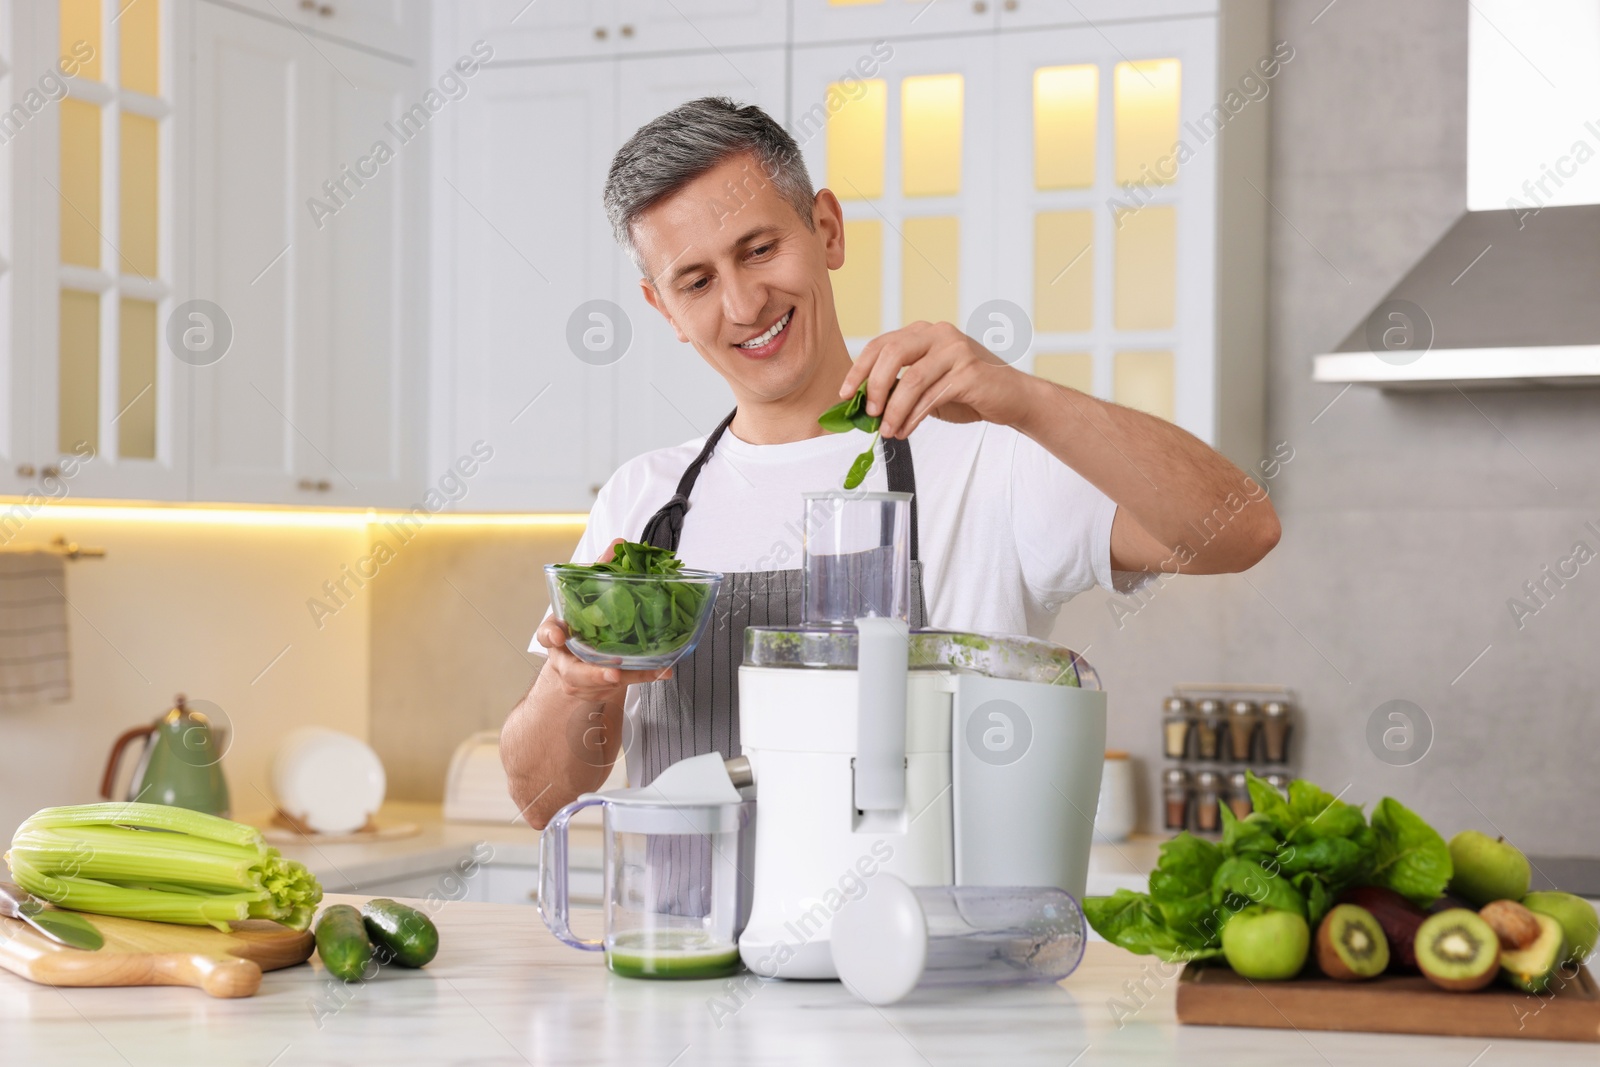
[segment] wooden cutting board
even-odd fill
[[[1338,982],[1318,976],[1275,982],[1251,982],[1224,965],[1190,963],[1181,975],[1177,992],[1177,1017],[1181,1023],[1226,1026],[1600,1042],[1600,989],[1586,967],[1542,996],[1528,994],[1497,984],[1472,993],[1453,993],[1438,988],[1420,975],[1387,975],[1365,982]]]
[[[227,934],[210,927],[188,926],[95,915],[85,915],[106,939],[101,950],[86,951],[58,945],[15,919],[0,918],[0,967],[31,981],[54,986],[107,986],[184,985],[198,987],[214,997],[246,997],[254,994],[261,984],[262,972],[303,963],[315,948],[312,932],[297,932],[264,919],[235,923]]]

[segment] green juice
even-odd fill
[[[714,940],[699,931],[631,931],[618,936],[606,949],[607,966],[612,972],[625,977],[671,979],[699,979],[723,977],[735,973],[740,967],[738,948],[723,941]]]

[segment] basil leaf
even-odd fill
[[[1385,797],[1379,802],[1372,815],[1372,829],[1375,839],[1375,860],[1371,876],[1373,883],[1393,889],[1420,906],[1427,907],[1442,894],[1453,873],[1453,867],[1448,848],[1442,837],[1420,817],[1392,798]]]

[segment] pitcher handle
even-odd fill
[[[585,808],[605,802],[600,796],[582,797],[560,809],[545,827],[540,839],[540,887],[538,909],[550,932],[566,945],[589,951],[598,951],[604,948],[604,940],[586,940],[574,936],[569,924],[568,827],[571,816]]]

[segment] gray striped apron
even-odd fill
[[[644,684],[632,738],[639,758],[627,761],[632,786],[648,785],[663,769],[682,759],[718,750],[726,759],[740,754],[737,671],[742,661],[744,634],[748,626],[798,627],[802,625],[802,569],[725,573],[706,632],[691,654],[677,662],[672,679]],[[927,610],[918,551],[918,516],[910,442],[904,439],[882,439],[889,490],[912,494],[910,517],[910,626],[927,627]],[[674,496],[647,522],[641,541],[676,551],[684,519],[698,475],[736,413],[735,408],[708,437],[698,457],[685,469]]]

